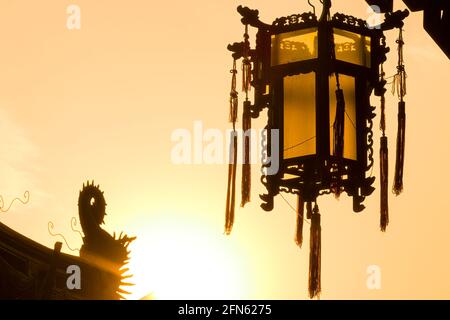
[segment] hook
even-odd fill
[[[314,5],[309,1],[311,0],[307,0],[309,5],[313,8],[313,13],[315,16],[316,9]]]

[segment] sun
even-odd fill
[[[141,232],[132,249],[132,255],[130,263],[130,270],[134,275],[131,281],[137,285],[130,290],[134,292],[128,298],[130,299],[140,299],[145,296],[155,299],[242,299],[246,297],[248,283],[246,283],[245,258],[239,254],[239,250],[233,241],[221,234],[210,231],[216,229],[207,225],[171,219],[167,219],[153,224]]]

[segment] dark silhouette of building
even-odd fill
[[[103,223],[106,204],[103,195],[98,186],[88,183],[80,192],[78,204],[80,219],[84,235],[80,256],[75,256],[61,253],[62,243],[57,242],[52,250],[28,238],[0,223],[0,299],[119,299],[123,298],[122,294],[128,293],[121,288],[130,284],[123,280],[131,276],[124,276],[128,270],[125,266],[128,262],[128,245],[135,239],[120,235],[118,239],[110,235],[99,226]],[[75,287],[70,284],[74,268],[79,271],[80,287]]]
[[[412,12],[423,11],[423,27],[436,43],[444,52],[450,60],[450,38],[449,34],[450,30],[450,0],[402,0]],[[382,12],[392,12],[393,8],[393,0],[365,0],[370,5],[375,5],[379,6]]]

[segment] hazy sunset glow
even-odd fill
[[[71,247],[80,248],[82,241],[79,234],[71,230],[70,219],[77,216],[77,198],[83,182],[94,179],[104,192],[107,204],[106,228],[110,233],[123,231],[138,238],[131,247],[132,298],[136,299],[151,293],[157,299],[240,298],[259,299],[307,299],[308,238],[301,250],[294,243],[295,213],[281,197],[277,197],[273,213],[266,213],[260,207],[259,194],[265,191],[259,180],[260,165],[252,166],[252,202],[244,208],[237,207],[235,228],[229,238],[223,234],[227,168],[226,164],[176,164],[172,162],[172,133],[178,129],[193,130],[195,121],[201,121],[204,128],[228,130],[228,100],[232,59],[225,47],[242,36],[243,30],[236,7],[240,4],[259,9],[262,20],[270,22],[277,17],[311,10],[306,1],[206,0],[153,2],[141,0],[125,1],[87,0],[65,1],[39,1],[9,0],[0,2],[0,128],[2,147],[0,158],[0,193],[7,202],[29,190],[31,199],[28,205],[15,204],[9,212],[0,214],[0,222],[49,247],[61,239],[48,235],[47,224],[52,220],[56,231],[65,235]],[[405,23],[405,58],[408,77],[405,179],[405,191],[400,197],[390,196],[390,224],[386,234],[379,232],[379,189],[366,201],[366,210],[360,214],[353,214],[351,199],[344,194],[338,202],[332,195],[319,198],[322,215],[322,299],[341,299],[450,298],[450,222],[448,192],[450,153],[449,100],[450,62],[422,28],[422,14],[412,14]],[[397,112],[397,97],[387,94],[387,115],[390,156],[390,168],[394,167]],[[368,16],[365,1],[334,0],[332,12],[343,12],[363,18]],[[68,30],[66,7],[75,2],[81,9],[81,30]],[[389,77],[395,74],[397,31],[387,33],[391,50],[385,69]],[[367,267],[378,265],[382,273],[381,290],[369,290],[367,286]],[[374,121],[375,163],[373,174],[378,178],[379,116]],[[265,116],[252,124],[257,130],[264,127]],[[289,204],[295,206],[295,196],[283,195]],[[379,106],[378,98],[372,98],[372,105]],[[63,252],[78,255],[65,246]]]

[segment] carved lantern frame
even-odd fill
[[[332,16],[324,10],[320,19],[312,12],[278,18],[270,25],[259,20],[259,11],[240,6],[237,11],[242,15],[241,23],[256,28],[256,48],[248,50],[252,65],[252,86],[254,90],[254,100],[250,108],[252,118],[258,118],[263,110],[267,109],[267,130],[279,130],[279,140],[276,146],[271,139],[267,139],[267,159],[277,157],[279,165],[278,173],[271,175],[263,175],[261,179],[267,190],[266,194],[260,196],[263,201],[261,207],[268,212],[273,209],[275,196],[281,192],[297,194],[307,202],[315,202],[318,195],[345,192],[353,198],[353,210],[358,213],[365,208],[362,201],[376,189],[372,186],[376,178],[370,175],[373,164],[373,120],[375,107],[370,106],[370,98],[373,92],[379,96],[383,93],[385,83],[380,78],[380,66],[386,59],[387,48],[382,29],[369,27],[364,20],[338,13]],[[336,98],[334,94],[336,86],[342,88],[346,102],[345,129],[349,128],[344,136],[344,150],[340,157],[332,151],[333,111],[336,115]],[[246,41],[227,46],[235,59],[244,57]],[[297,131],[297,138],[307,138],[299,142],[299,151],[289,152],[297,147],[290,138],[292,131]],[[309,147],[301,145],[309,142]],[[306,132],[314,133],[309,137]]]

